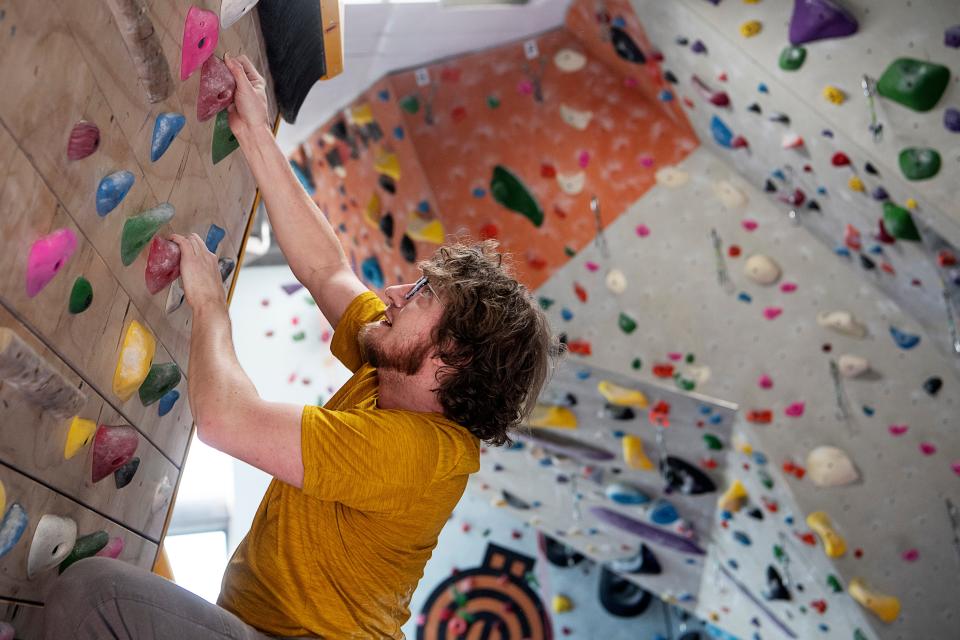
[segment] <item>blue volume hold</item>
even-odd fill
[[[379,289],[384,287],[384,278],[382,270],[376,256],[371,256],[362,262],[361,267],[363,278],[374,288]]]
[[[211,224],[206,234],[205,243],[207,249],[212,253],[216,253],[219,245],[225,236],[225,230],[217,225]]]
[[[122,170],[110,174],[104,177],[99,184],[96,194],[96,211],[100,217],[104,217],[118,206],[130,190],[135,180],[134,174],[128,171]]]
[[[160,398],[158,406],[158,413],[161,418],[172,410],[180,396],[180,392],[174,388]]]
[[[151,162],[156,162],[166,151],[174,139],[184,126],[186,122],[186,118],[182,114],[176,113],[159,113],[156,119],[151,145]]]

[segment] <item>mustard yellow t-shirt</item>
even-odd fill
[[[409,602],[441,530],[464,491],[468,476],[479,469],[479,441],[468,431],[439,414],[377,408],[378,372],[361,358],[357,337],[360,327],[383,316],[384,304],[370,291],[354,299],[340,320],[331,345],[332,351],[355,375],[322,407],[306,406],[302,415],[301,432],[304,479],[302,490],[274,479],[265,494],[248,533],[235,552],[224,574],[219,604],[262,631],[277,636],[318,636],[326,638],[403,638],[400,628],[409,616]]]

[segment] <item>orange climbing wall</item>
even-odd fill
[[[619,59],[598,30],[577,27],[576,32],[561,28],[536,38],[537,54],[528,59],[523,43],[515,43],[387,77],[377,83],[345,111],[369,106],[384,138],[363,144],[357,125],[347,125],[357,149],[357,158],[350,158],[350,144],[330,135],[333,125],[347,121],[339,116],[317,131],[294,158],[302,163],[304,152],[311,156],[316,200],[340,232],[357,269],[367,257],[376,256],[388,284],[413,278],[416,272],[397,250],[407,224],[420,218],[439,219],[448,235],[476,238],[496,236],[513,255],[520,278],[531,288],[539,286],[595,237],[597,226],[589,205],[592,194],[600,198],[604,227],[653,186],[656,169],[682,161],[698,144],[686,120],[670,105],[654,98],[664,87],[655,61],[637,66]],[[493,167],[506,166],[532,192],[546,215],[539,229],[523,216],[501,206],[489,195]],[[385,152],[397,153],[402,173],[394,196],[378,186],[374,162]],[[564,49],[586,56],[584,67],[565,73],[554,60]],[[324,154],[338,147],[346,173],[342,179],[329,167]],[[387,243],[375,220],[390,211],[394,222],[394,239]],[[582,113],[587,123],[581,130],[565,122],[560,106]],[[580,180],[587,186],[577,193],[564,191],[559,180]],[[375,193],[383,207],[365,222],[364,211]],[[417,242],[418,259],[433,253],[430,243]],[[636,20],[625,29],[643,41]],[[415,96],[419,108],[402,108]],[[536,100],[538,76],[543,100]]]

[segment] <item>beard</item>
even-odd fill
[[[372,366],[378,369],[395,371],[403,375],[412,376],[419,372],[432,349],[432,344],[425,340],[420,343],[403,345],[393,349],[388,349],[381,338],[375,331],[380,325],[377,321],[363,326],[358,335],[361,354]]]

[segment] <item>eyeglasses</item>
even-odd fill
[[[425,287],[426,287],[435,298],[440,299],[429,283],[427,276],[421,276],[413,285],[409,291],[404,296],[404,300],[410,300]]]

